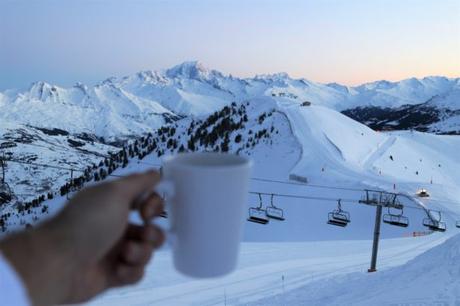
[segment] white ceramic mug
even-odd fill
[[[163,184],[172,186],[171,196],[166,198],[166,206],[170,225],[169,234],[173,236],[172,244],[174,263],[177,270],[188,276],[201,278],[222,276],[233,271],[236,267],[246,210],[249,182],[252,167],[252,163],[248,158],[230,154],[212,153],[186,153],[164,158],[162,171],[163,177]]]

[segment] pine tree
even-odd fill
[[[242,135],[240,134],[239,134],[235,137],[234,142],[236,143],[240,143],[242,139]]]

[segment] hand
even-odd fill
[[[154,249],[159,247],[164,242],[164,234],[159,228],[151,224],[151,219],[163,212],[163,200],[156,194],[151,192],[160,179],[159,173],[151,171],[144,174],[137,174],[118,180],[100,184],[83,190],[76,195],[57,216],[39,227],[9,237],[0,243],[0,249],[19,274],[27,288],[33,305],[45,305],[84,302],[108,288],[135,283],[142,278],[144,271]],[[142,226],[127,223],[131,209],[139,209],[144,222]],[[150,190],[151,194],[141,199],[139,198]]]

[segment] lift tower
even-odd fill
[[[393,208],[402,210],[403,206],[398,199],[398,195],[399,194],[376,190],[367,190],[366,188],[364,197],[358,203],[377,207],[376,208],[373,243],[371,262],[370,269],[369,267],[368,272],[373,272],[377,271],[376,267],[377,259],[378,248],[380,235],[380,231],[382,211],[383,207]]]

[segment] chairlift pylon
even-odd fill
[[[283,221],[285,220],[284,215],[284,211],[280,208],[276,207],[273,203],[273,199],[274,195],[272,193],[271,198],[270,206],[269,206],[265,209],[266,213],[266,216],[271,219],[274,219],[279,221]]]
[[[249,208],[248,213],[249,211],[249,216],[247,220],[248,221],[256,223],[265,225],[269,222],[269,218],[266,213],[266,209],[263,209],[262,197],[260,193],[259,194],[259,206]]]
[[[381,201],[382,196],[382,192],[381,191],[369,190],[365,190],[365,195],[364,195],[359,202],[364,204],[371,205],[379,205],[379,204]]]
[[[388,207],[388,213],[383,215],[383,222],[392,225],[402,227],[407,227],[409,224],[409,218],[403,215],[404,213],[402,208],[401,207],[400,214],[395,214],[391,213],[390,207]]]
[[[328,219],[327,223],[331,225],[333,225],[343,227],[347,226],[350,221],[350,214],[342,209],[341,206],[341,199],[339,199],[338,202],[338,207],[334,210],[333,211],[328,213]]]

